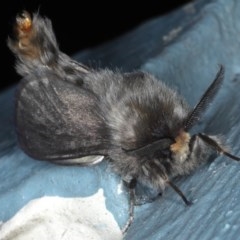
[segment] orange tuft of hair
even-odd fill
[[[189,133],[185,132],[186,131],[181,130],[179,134],[175,139],[175,143],[170,146],[171,151],[176,154],[179,153],[185,152],[186,148],[188,148],[189,140],[190,142],[190,137]]]

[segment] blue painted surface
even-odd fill
[[[226,0],[205,1],[201,0],[185,10],[181,9],[166,16],[152,20],[123,37],[99,48],[80,53],[77,58],[85,62],[95,59],[97,63],[101,62],[103,66],[121,67],[126,70],[141,68],[151,72],[175,88],[185,96],[192,107],[213,79],[218,69],[218,64],[224,64],[226,68],[226,76],[222,89],[196,130],[200,130],[210,134],[221,134],[225,136],[234,154],[240,155],[240,103],[239,99],[240,79],[240,0]],[[125,239],[163,239],[220,240],[224,239],[233,240],[239,239],[240,231],[239,221],[240,211],[240,189],[239,185],[240,173],[240,167],[238,163],[224,157],[218,157],[215,161],[200,168],[192,174],[177,180],[176,183],[181,189],[194,203],[191,207],[186,207],[181,200],[171,189],[167,189],[163,196],[156,201],[136,208],[135,220]],[[14,88],[0,95],[0,219],[6,221],[20,208],[31,199],[46,195],[73,196],[88,196],[96,192],[98,188],[104,188],[108,207],[122,227],[128,215],[128,206],[126,193],[118,195],[117,188],[120,181],[119,177],[114,174],[105,163],[92,167],[71,167],[57,166],[50,163],[36,161],[26,156],[16,145],[13,123],[13,98]],[[162,38],[178,27],[182,30],[169,42],[164,42]]]

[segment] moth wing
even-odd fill
[[[83,164],[93,164],[99,161],[101,158],[87,158],[84,156],[94,155],[98,155],[102,156],[106,154],[108,145],[107,129],[105,124],[101,117],[101,113],[97,99],[95,95],[89,91],[71,83],[60,79],[53,72],[48,72],[44,74],[40,73],[29,76],[22,80],[18,88],[16,96],[16,128],[18,141],[21,147],[27,154],[36,159],[58,161],[63,159],[66,164],[68,159],[76,159],[81,163],[80,157],[85,157],[82,161]]]

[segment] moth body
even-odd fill
[[[112,167],[129,186],[131,199],[130,219],[124,231],[128,229],[133,219],[133,207],[135,182],[140,182],[162,192],[166,186],[172,187],[181,197],[186,204],[190,203],[181,191],[173,183],[175,177],[188,174],[200,165],[206,162],[212,152],[219,152],[239,162],[239,158],[225,151],[224,144],[215,136],[211,136],[201,133],[191,136],[189,131],[195,125],[217,93],[223,80],[224,68],[221,66],[213,82],[193,109],[186,103],[183,97],[149,73],[138,71],[123,73],[118,70],[113,71],[109,69],[92,69],[75,61],[59,50],[50,20],[37,14],[31,15],[24,11],[17,19],[15,27],[15,38],[8,39],[8,45],[17,58],[16,68],[18,73],[23,77],[16,94],[16,109],[15,113],[17,136],[20,147],[29,155],[36,159],[57,162],[71,163],[75,158],[83,165],[95,164],[99,162],[96,158],[89,158],[89,156],[103,156],[108,159]]]

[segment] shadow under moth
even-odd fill
[[[165,84],[148,73],[140,71],[125,73],[108,69],[93,69],[75,61],[59,50],[50,20],[37,14],[31,15],[25,11],[16,17],[16,22],[14,28],[14,37],[8,39],[8,46],[17,57],[16,70],[23,78],[18,87],[16,94],[16,106],[15,110],[16,130],[19,144],[23,151],[35,159],[51,161],[56,163],[88,165],[96,164],[105,158],[109,163],[114,171],[119,174],[129,189],[130,203],[129,218],[123,230],[124,234],[128,230],[134,218],[134,207],[136,203],[135,188],[137,183],[141,183],[161,192],[169,185],[182,199],[187,205],[191,203],[173,182],[175,177],[188,174],[199,166],[207,161],[211,152],[216,152],[238,161],[240,158],[229,153],[220,139],[216,136],[211,136],[201,133],[190,135],[189,130],[194,127],[216,95],[221,86],[224,76],[224,67],[220,66],[215,78],[194,108],[190,108],[183,98],[175,91],[169,88]]]

